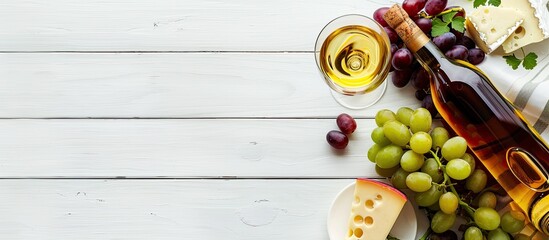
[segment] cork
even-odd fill
[[[397,4],[394,4],[385,14],[383,17],[388,24],[391,28],[396,29],[401,23],[405,21],[406,18],[409,18],[408,14],[406,13],[404,9]]]
[[[429,39],[408,15],[403,8],[396,4],[387,11],[383,17],[390,27],[394,29],[395,31],[400,37],[411,51],[415,52],[425,45],[429,40]]]

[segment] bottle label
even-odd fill
[[[401,7],[395,4],[388,10],[384,16],[384,18],[389,25],[394,29],[407,46],[409,50],[415,52],[424,46],[430,40],[407,14]]]

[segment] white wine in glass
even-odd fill
[[[327,24],[318,36],[315,48],[315,57],[318,67],[326,82],[332,90],[332,95],[342,105],[351,109],[361,109],[372,105],[380,99],[386,88],[386,80],[390,67],[390,43],[387,35],[382,27],[373,20],[365,16],[352,14],[339,17]]]

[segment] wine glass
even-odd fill
[[[330,88],[333,96],[339,104],[350,109],[364,109],[376,103],[383,95],[387,86],[386,79],[391,66],[390,61],[391,57],[390,42],[387,34],[381,25],[371,18],[357,14],[351,14],[338,17],[328,23],[318,35],[315,46],[315,59],[318,67],[325,81]]]

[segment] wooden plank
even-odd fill
[[[406,105],[419,106],[420,102],[415,100],[413,88],[400,89],[390,86],[384,98],[368,110],[350,111],[342,107],[334,101],[327,86],[317,70],[313,55],[308,53],[292,54],[238,54],[62,54],[0,54],[0,118],[178,118],[201,117],[334,117],[345,110],[356,116],[371,117],[380,109]]]
[[[341,180],[145,180],[0,180],[0,195],[3,199],[0,209],[3,216],[0,222],[0,238],[7,239],[144,239],[216,239],[239,240],[266,239],[271,240],[328,239],[326,224],[327,213],[333,199],[340,190],[353,181],[352,179]]]
[[[341,15],[352,13],[370,15],[380,6],[387,6],[391,3],[383,0],[346,0],[342,1],[318,0],[299,1],[285,0],[258,3],[250,0],[219,1],[211,0],[187,0],[183,1],[161,0],[144,0],[139,2],[128,0],[102,1],[96,0],[75,1],[65,0],[37,1],[5,0],[0,2],[0,22],[7,23],[0,26],[0,51],[182,51],[219,50],[226,51],[312,51],[316,38],[322,27],[332,19]]]
[[[189,119],[185,120],[152,119],[128,120],[96,120],[74,119],[48,120],[5,120],[0,120],[0,166],[0,177],[119,177],[151,177],[216,178],[220,177],[271,178],[304,177],[334,178],[377,177],[373,163],[369,162],[366,156],[367,151],[373,143],[370,137],[371,130],[376,126],[372,119],[358,120],[358,129],[351,136],[349,145],[345,151],[334,151],[325,140],[327,131],[338,129],[334,119],[254,120],[249,119],[235,120]]]

